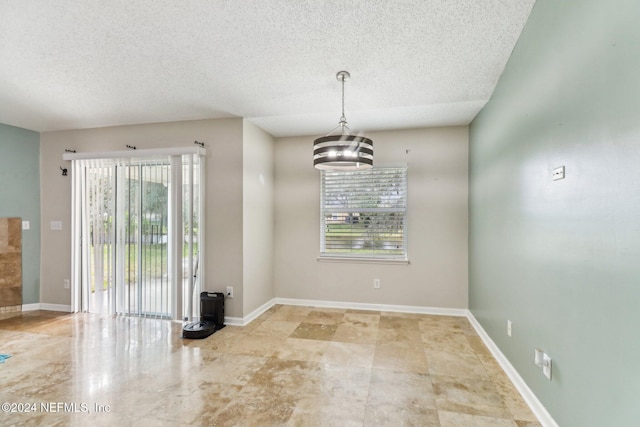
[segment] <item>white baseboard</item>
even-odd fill
[[[468,319],[492,354],[498,362],[516,388],[539,421],[545,427],[558,427],[558,425],[546,409],[526,383],[482,327],[472,313],[468,310],[467,315]]]
[[[442,315],[466,317],[468,312],[466,309],[458,309],[431,307],[409,306],[378,304],[360,303],[332,301],[310,300],[283,298],[273,298],[246,316],[242,317],[225,317],[225,324],[236,326],[246,326],[258,317],[276,304],[313,307],[351,309],[358,310],[371,310],[389,312],[397,312],[423,314]]]
[[[243,318],[235,317],[231,317],[225,316],[224,320],[225,324],[225,325],[238,326],[245,326],[245,324],[243,320]]]
[[[247,315],[241,318],[239,317],[231,317],[225,316],[225,325],[240,326],[246,326],[262,314],[268,310],[276,304],[275,299],[271,299]]]
[[[362,303],[331,301],[309,300],[282,298],[275,298],[275,304],[306,306],[328,308],[354,309],[359,310],[369,310],[389,312],[413,313],[420,314],[443,315],[467,317],[468,310],[464,309],[430,307],[395,305]]]
[[[45,303],[34,303],[32,304],[26,304],[22,305],[22,311],[29,311],[44,310],[48,311],[69,312],[69,314],[72,310],[70,305],[53,304]]]
[[[46,303],[41,303],[40,305],[40,309],[43,310],[53,311],[64,312],[68,312],[68,313],[72,312],[71,305],[50,304]]]
[[[242,319],[243,325],[247,325],[276,304],[276,300],[277,299],[273,298],[262,305],[246,316]]]

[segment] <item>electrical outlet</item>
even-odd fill
[[[226,296],[229,298],[233,298],[233,287],[229,286],[226,289]]]
[[[552,374],[552,360],[543,350],[539,349],[535,349],[534,362],[536,366],[542,367],[543,373],[549,380],[551,380]]]
[[[509,320],[507,320],[507,333],[510,338],[512,335],[512,322]]]
[[[70,287],[70,281],[69,279],[65,279],[63,285],[65,289],[69,289]]]
[[[552,175],[552,179],[555,181],[556,180],[560,180],[565,178],[565,167],[563,166],[553,169]]]
[[[374,281],[374,289],[380,289],[381,285],[380,279],[379,278],[375,278]]]

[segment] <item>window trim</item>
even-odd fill
[[[375,264],[407,265],[411,264],[408,256],[396,258],[377,258],[365,256],[357,257],[342,256],[326,255],[320,255],[316,258],[318,262],[336,263],[352,263]]]
[[[408,192],[408,179],[409,171],[407,163],[390,163],[377,165],[372,169],[404,168],[405,176],[404,182],[405,186],[405,207],[403,211],[403,245],[404,253],[400,255],[378,254],[364,254],[360,255],[352,253],[333,253],[321,252],[325,244],[325,214],[324,203],[323,180],[325,171],[321,171],[320,178],[320,195],[319,224],[320,242],[319,254],[317,258],[317,262],[340,263],[364,263],[385,264],[406,265],[410,264],[408,250],[409,249],[408,234],[409,227],[408,222],[409,203]]]

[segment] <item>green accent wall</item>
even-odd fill
[[[639,0],[588,0],[572,1],[538,0],[492,97],[470,126],[470,310],[560,426],[637,426],[640,421],[640,7]],[[542,348],[553,360],[553,381],[546,379],[533,361],[535,348]],[[566,179],[555,181],[551,177],[553,168],[566,166]],[[507,319],[513,321],[513,336],[509,338],[506,332]]]
[[[30,230],[23,230],[22,234],[23,304],[39,303],[40,299],[40,198],[39,167],[40,135],[36,132],[11,126],[0,124],[0,217],[21,217],[23,221],[30,221]]]

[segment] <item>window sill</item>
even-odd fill
[[[378,264],[407,265],[411,262],[407,259],[392,259],[394,258],[386,259],[377,258],[355,257],[346,257],[324,256],[318,256],[317,260],[318,262],[341,263],[355,263]]]

